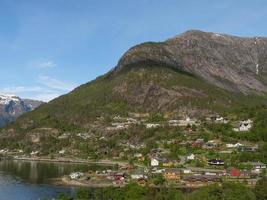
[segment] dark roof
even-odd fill
[[[220,178],[218,176],[208,175],[201,175],[197,176],[188,176],[183,179],[186,181],[193,181],[191,182],[196,181],[203,181],[201,182],[210,181],[215,181],[213,182],[217,181],[216,182],[220,181]]]

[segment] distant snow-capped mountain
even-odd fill
[[[4,126],[6,124],[15,120],[16,118],[25,113],[31,111],[42,104],[44,102],[26,99],[22,99],[14,95],[4,94],[0,94],[0,127]]]

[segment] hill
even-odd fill
[[[218,113],[222,114],[235,112],[243,108],[266,104],[267,78],[266,74],[267,66],[266,58],[267,40],[263,38],[246,38],[196,31],[189,31],[164,42],[158,43],[151,42],[138,45],[132,48],[123,55],[116,67],[106,74],[86,84],[82,85],[71,92],[37,108],[33,111],[23,115],[14,122],[2,129],[1,138],[9,141],[21,139],[22,143],[30,144],[38,138],[39,143],[51,142],[49,136],[56,137],[65,133],[76,133],[81,132],[104,133],[114,117],[119,115],[125,117],[134,116],[151,116],[159,114],[165,118],[182,118],[188,115],[199,118],[204,118]]]

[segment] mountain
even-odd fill
[[[45,141],[49,135],[56,135],[66,132],[72,132],[83,130],[97,132],[104,132],[107,125],[114,116],[129,116],[133,113],[138,114],[151,115],[159,113],[165,117],[178,118],[186,115],[202,117],[212,114],[230,112],[246,107],[266,104],[267,78],[267,39],[262,37],[244,38],[222,34],[193,31],[188,31],[175,37],[162,42],[149,42],[138,45],[128,50],[122,57],[115,68],[106,74],[92,81],[77,88],[73,91],[37,108],[33,111],[25,114],[3,129],[1,136],[10,140],[11,135],[16,140],[32,134],[42,136]]]
[[[36,108],[40,105],[42,104],[42,102],[33,100],[26,99],[22,99],[14,95],[0,94],[0,127],[1,127],[10,122],[15,120],[16,118],[25,113],[31,111]]]
[[[141,62],[152,62],[188,73],[197,77],[204,81],[229,91],[240,92],[244,94],[249,94],[253,93],[260,94],[265,94],[267,90],[267,38],[258,37],[250,38],[244,38],[214,33],[209,33],[192,30],[160,43],[145,43],[131,48],[120,60],[115,70],[117,73],[128,66],[135,65]]]

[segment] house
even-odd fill
[[[258,148],[257,146],[250,147],[252,146],[239,146],[237,150],[239,151],[237,152],[255,152],[259,149]]]
[[[175,168],[168,168],[170,169],[165,169],[165,172],[163,174],[164,179],[170,181],[179,181],[181,177],[180,176],[180,170]]]
[[[226,144],[226,147],[229,148],[237,148],[243,146],[243,144],[242,144],[238,142],[234,144],[232,143],[230,143]]]
[[[152,158],[150,163],[152,167],[153,166],[159,166],[159,160],[155,158]]]
[[[229,168],[227,171],[227,176],[230,178],[246,179],[249,179],[251,177],[251,173],[249,171],[245,170],[240,170],[236,168]]]
[[[193,154],[189,154],[191,155],[186,156],[186,160],[195,160],[195,155]]]
[[[228,123],[228,120],[222,117],[216,117],[215,119],[215,123],[224,123],[224,124]]]
[[[242,132],[249,131],[252,127],[252,122],[253,124],[252,120],[249,119],[244,121],[239,122],[239,123],[233,130],[237,132]]]
[[[251,165],[253,167],[252,172],[253,173],[257,174],[261,173],[263,169],[266,169],[266,164],[263,163],[258,161],[259,162],[248,162],[247,164]]]
[[[210,159],[206,162],[210,165],[215,165],[219,166],[220,165],[224,165],[224,161],[223,160],[215,159]]]
[[[202,175],[197,175],[195,176],[188,176],[183,179],[183,181],[187,187],[198,187],[205,186],[216,183],[220,183],[221,181],[221,180],[218,176]]]
[[[204,149],[212,149],[216,147],[214,143],[208,142],[201,147]]]
[[[193,125],[196,125],[196,121],[191,119],[188,115],[184,120],[179,120],[179,126],[186,126],[191,125],[189,126]]]
[[[66,139],[70,137],[70,133],[63,133],[62,135],[58,136],[58,139]]]
[[[211,140],[209,141],[202,146],[202,148],[207,149],[213,149],[217,147],[221,144],[221,141],[219,140]]]
[[[156,124],[148,123],[150,124],[146,124],[146,128],[149,129],[157,128],[161,126],[160,124]]]
[[[64,155],[65,154],[65,150],[61,150],[60,152],[59,150],[59,154]]]
[[[7,149],[1,149],[0,152],[0,154],[4,153],[8,153],[10,151]]]
[[[39,154],[39,151],[33,151],[29,154],[32,156],[35,156]]]
[[[193,172],[189,169],[183,169],[183,173],[186,174],[191,174]]]
[[[114,173],[110,173],[110,176],[109,174],[108,179],[116,181],[121,181],[125,180],[126,174],[124,173],[116,172],[112,172]]]
[[[83,175],[83,173],[79,172],[75,172],[73,173],[72,173],[69,175],[70,179],[78,179],[82,177]]]
[[[179,120],[169,120],[168,122],[169,126],[174,127],[179,126]]]
[[[145,178],[144,179],[147,177],[144,175],[144,171],[143,171],[139,169],[137,170],[135,170],[131,172],[131,179],[135,179],[136,180]]]
[[[161,174],[166,171],[164,170],[166,169],[161,169],[153,168],[153,170],[152,168],[150,172],[153,174]]]
[[[227,170],[227,175],[231,177],[229,178],[238,178],[240,175],[241,174],[239,169],[235,168],[231,168]]]
[[[91,137],[90,133],[78,133],[77,136],[85,140],[92,138]]]

